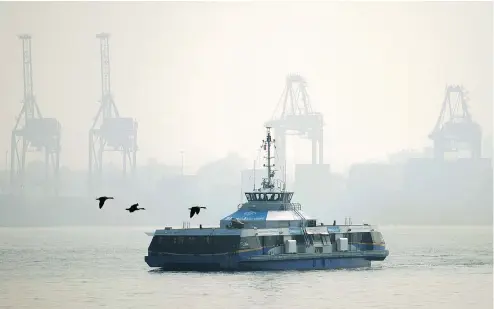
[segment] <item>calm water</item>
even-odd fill
[[[36,229],[0,228],[0,308],[185,308],[189,309],[198,308],[346,308],[436,308],[463,308],[489,309],[493,307],[492,280],[492,227],[464,227],[456,228],[381,227],[391,253],[387,260],[381,263],[377,262],[369,269],[328,271],[285,272],[227,273],[167,273],[151,271],[143,261],[150,238],[143,233],[154,228],[42,228]]]

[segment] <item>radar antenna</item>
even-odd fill
[[[267,164],[263,164],[263,167],[267,167],[267,178],[263,178],[262,184],[262,188],[265,189],[271,190],[274,188],[273,179],[275,175],[275,170],[273,169],[275,165],[276,164],[271,164],[271,159],[275,158],[271,156],[271,145],[275,143],[275,140],[271,138],[271,133],[270,131],[271,127],[266,127],[267,131],[267,133],[266,140],[263,140],[262,143],[261,147],[267,154],[268,155],[264,157],[267,159]]]

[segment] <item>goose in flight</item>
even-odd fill
[[[190,218],[191,218],[196,214],[198,215],[200,212],[201,207],[203,209],[207,209],[206,207],[202,206],[194,206],[190,208],[188,208],[190,211]]]
[[[95,200],[99,200],[99,208],[101,209],[106,201],[106,200],[110,199],[114,199],[113,197],[109,197],[103,196],[98,198]]]
[[[138,210],[145,210],[145,208],[138,208],[139,204],[137,203],[130,206],[130,207],[125,210],[127,210],[131,213]]]

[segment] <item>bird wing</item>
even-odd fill
[[[191,208],[190,211],[190,218],[192,218],[193,217],[195,213],[195,209],[193,208]]]
[[[102,208],[105,201],[106,200],[101,199],[100,201],[99,199],[99,208],[101,209]]]

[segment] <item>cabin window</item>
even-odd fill
[[[314,242],[322,242],[322,239],[320,234],[313,234],[312,237]]]
[[[316,220],[307,220],[307,227],[315,227],[316,225]]]
[[[294,238],[296,241],[297,245],[305,244],[305,239],[303,235],[295,235]]]
[[[246,241],[241,239],[240,242],[239,249],[248,249],[249,247],[248,243]]]
[[[257,236],[249,236],[247,237],[242,237],[240,241],[240,249],[254,249],[262,247]]]
[[[271,247],[283,245],[283,236],[261,236],[262,245],[265,247]]]
[[[355,233],[348,233],[344,234],[344,237],[348,238],[348,243],[360,243],[361,241],[361,235],[362,233],[357,232]]]
[[[289,202],[291,199],[292,193],[288,194],[282,193],[245,193],[246,199],[249,201],[272,201],[270,202],[277,201],[275,202],[284,201]]]
[[[240,237],[236,235],[216,236],[169,236],[159,235],[154,237],[149,247],[150,251],[166,253],[183,254],[207,254],[233,252],[239,249],[239,245]]]
[[[379,232],[371,232],[371,236],[372,236],[373,243],[378,244],[384,243],[384,240],[381,233]]]
[[[324,245],[327,245],[331,243],[330,240],[330,236],[328,235],[321,235],[322,241]]]
[[[330,240],[331,244],[335,243],[336,241],[335,234],[330,234]]]
[[[372,237],[370,232],[365,232],[361,233],[361,238],[362,236],[361,243],[366,244],[372,244],[373,242]]]
[[[299,221],[292,220],[294,221],[289,221],[290,223],[290,227],[299,227],[301,226],[301,222]]]

